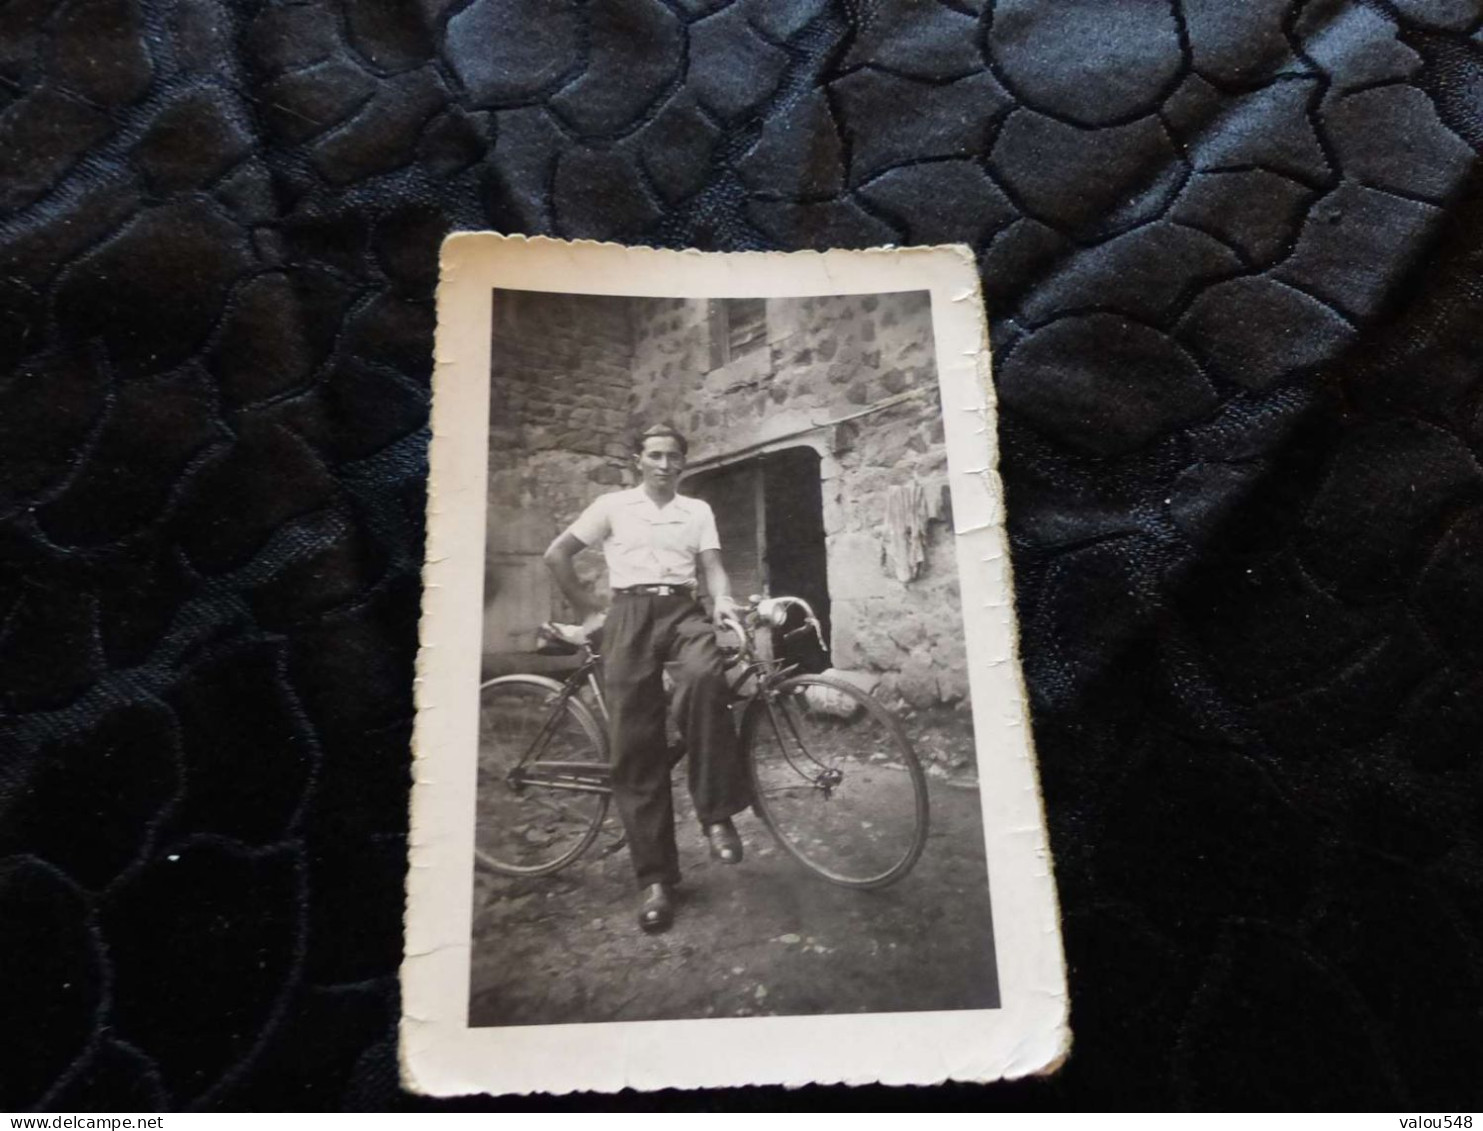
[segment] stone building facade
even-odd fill
[[[824,587],[832,636],[829,663],[876,685],[878,696],[922,709],[966,700],[966,669],[929,296],[926,292],[756,300],[639,299],[519,294],[506,303],[502,291],[496,302],[491,417],[489,560],[492,592],[487,594],[486,651],[517,652],[529,647],[535,624],[564,610],[539,564],[539,552],[590,499],[630,481],[627,439],[633,428],[669,420],[690,439],[690,471],[681,491],[713,498],[732,575],[770,581],[769,558],[780,580],[803,577],[796,560],[817,552],[814,588]],[[767,468],[756,476],[755,515],[737,501],[751,468]],[[818,505],[796,509],[792,497],[814,490]],[[756,569],[749,575],[748,540],[756,541]],[[595,577],[602,570],[594,554],[582,567]]]
[[[534,628],[559,609],[540,557],[554,536],[595,496],[622,486],[632,392],[632,299],[499,290],[494,305],[486,546],[484,641],[485,654],[522,653],[534,648]],[[586,554],[581,565],[590,578],[601,570]]]

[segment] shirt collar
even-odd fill
[[[661,509],[650,498],[641,485],[622,492],[622,502],[626,505],[634,505],[647,506],[656,511]],[[674,508],[680,511],[688,513],[692,510],[693,499],[677,493],[664,509]]]

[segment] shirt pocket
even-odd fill
[[[648,531],[651,544],[656,551],[682,557],[694,557],[695,551],[689,529],[690,524],[680,515],[673,516],[662,515],[645,517],[649,525]]]
[[[663,548],[661,529],[648,515],[631,510],[614,516],[609,544],[610,550],[626,561],[635,564],[648,561],[649,555]]]

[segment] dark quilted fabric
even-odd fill
[[[1071,971],[1076,1053],[1058,1080],[937,1096],[943,1102],[1050,1107],[1348,1107],[1477,1110],[1483,1100],[1483,410],[1483,10],[1477,0],[13,0],[0,7],[0,1010],[0,1109],[434,1108],[396,1091],[394,1029],[436,246],[446,230],[477,227],[719,249],[968,241],[978,250],[992,313],[1018,605]],[[770,1092],[623,1100],[631,1105],[792,1106],[801,1098]]]

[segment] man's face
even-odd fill
[[[677,440],[673,437],[662,436],[646,438],[637,463],[643,486],[665,492],[674,490],[685,465],[685,457]]]

